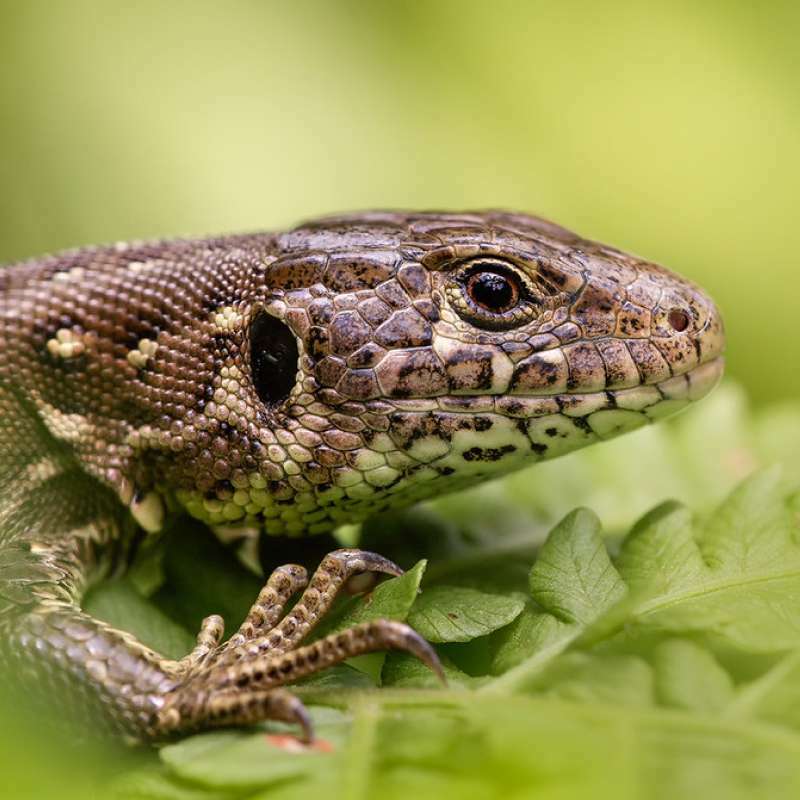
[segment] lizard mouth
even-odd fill
[[[467,486],[481,476],[503,474],[530,462],[558,457],[597,441],[610,439],[676,413],[710,392],[719,381],[725,364],[722,356],[715,356],[705,362],[667,379],[634,387],[542,396],[508,395],[453,395],[416,399],[392,399],[394,413],[390,413],[390,435],[413,461],[443,475],[458,473],[460,485]]]
[[[676,412],[707,395],[718,383],[724,371],[724,357],[717,356],[686,371],[657,382],[619,389],[602,389],[586,392],[579,391],[549,395],[500,395],[484,394],[446,395],[430,398],[394,398],[390,401],[398,412],[441,412],[475,414],[494,414],[523,420],[559,414],[572,418],[590,417],[597,412],[628,412],[629,421],[633,422],[632,414],[640,418],[639,423],[659,420]]]

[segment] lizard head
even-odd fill
[[[278,534],[313,533],[464,486],[615,436],[678,410],[710,391],[722,372],[723,332],[717,308],[698,287],[654,264],[591,241],[533,216],[498,212],[454,214],[385,212],[321,219],[280,234],[265,233],[194,240],[131,243],[72,251],[6,268],[0,290],[0,383],[13,388],[49,450],[113,490],[146,530],[159,530],[173,501],[210,524],[240,523]],[[38,467],[47,481],[49,462]]]
[[[671,414],[708,393],[722,374],[723,331],[717,308],[697,286],[657,265],[591,241],[536,217],[498,212],[460,214],[373,213],[317,220],[277,237],[248,295],[242,298],[236,314],[244,320],[241,347],[242,364],[216,379],[222,407],[228,390],[255,412],[241,433],[249,467],[234,469],[218,499],[213,498],[219,482],[209,477],[201,489],[211,504],[188,490],[181,499],[191,512],[211,522],[241,519],[260,522],[269,533],[321,532],[376,512],[456,489],[620,434]]]
[[[265,301],[252,305],[247,346],[253,388],[263,404],[267,440],[260,472],[268,484],[256,487],[253,513],[261,500],[268,530],[324,530],[335,524],[466,485],[606,439],[668,415],[709,392],[721,375],[723,335],[719,314],[710,299],[696,286],[656,265],[594,243],[535,217],[498,213],[434,215],[369,214],[311,222],[279,238],[275,258],[265,267]]]

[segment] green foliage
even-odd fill
[[[530,570],[530,592],[524,608],[497,605],[497,595],[441,584],[428,590],[437,602],[420,603],[420,618],[440,640],[476,643],[488,634],[495,657],[480,687],[396,691],[337,688],[306,689],[323,746],[305,751],[264,730],[202,734],[161,750],[161,772],[127,775],[117,787],[122,797],[185,797],[188,787],[206,787],[210,797],[306,797],[322,785],[332,797],[400,796],[412,791],[419,797],[596,797],[598,790],[623,796],[675,797],[688,790],[714,797],[750,797],[755,785],[769,797],[792,797],[800,787],[800,711],[797,700],[800,688],[800,532],[795,501],[783,489],[775,468],[749,477],[705,522],[697,522],[682,505],[667,502],[636,524],[612,560],[604,546],[599,519],[590,511],[573,511],[551,532]],[[399,609],[410,593],[402,578],[384,583],[378,603]],[[469,609],[465,626],[441,622],[440,609]],[[384,685],[398,683],[405,672],[396,668],[384,671]],[[513,620],[498,628],[496,622],[504,613]]]
[[[381,616],[407,621],[437,646],[449,684],[444,689],[418,660],[396,653],[363,656],[294,687],[311,711],[320,741],[310,750],[299,745],[290,726],[275,724],[200,734],[155,750],[100,751],[94,768],[37,791],[36,767],[52,749],[23,718],[5,727],[18,733],[0,748],[3,775],[20,774],[14,796],[72,796],[96,793],[122,800],[222,800],[325,797],[357,800],[368,797],[469,798],[617,798],[698,796],[715,798],[795,797],[800,787],[800,409],[750,414],[737,391],[729,387],[678,420],[436,503],[372,522],[361,533],[361,543],[404,564],[406,574],[380,583],[366,596],[343,599],[317,635]],[[202,616],[223,609],[233,630],[262,582],[201,528],[186,525],[164,549],[154,549],[138,563],[131,579],[99,585],[87,599],[88,609],[172,656],[186,652]],[[86,757],[66,754],[57,769],[64,774]],[[299,542],[296,558],[303,562],[307,543]],[[632,461],[642,462],[636,481]]]
[[[596,512],[583,508],[568,512],[542,537],[551,508],[537,503],[556,492],[557,483],[514,475],[501,484],[367,526],[362,542],[410,564],[415,553],[430,556],[401,577],[383,582],[368,597],[345,600],[326,630],[381,616],[406,619],[437,646],[450,684],[444,690],[418,661],[397,653],[343,667],[296,687],[315,719],[320,742],[312,750],[300,747],[284,724],[202,734],[165,747],[111,784],[115,797],[148,800],[215,800],[219,798],[304,798],[323,791],[330,797],[509,798],[670,797],[704,795],[710,798],[795,797],[800,789],[800,486],[794,443],[800,414],[790,410],[755,418],[747,416],[735,390],[722,391],[702,409],[654,433],[663,458],[651,461],[658,474],[643,478],[652,508],[622,536],[609,536]],[[622,496],[630,477],[607,445],[572,460],[572,500],[585,498],[602,470],[608,499]],[[130,601],[130,624],[141,629],[148,606],[151,640],[170,641],[176,623],[160,607],[112,586],[94,594],[94,610],[120,619]],[[724,467],[704,473],[696,512],[664,495],[714,459]],[[783,468],[758,469],[731,491],[739,472],[774,459],[783,454]],[[646,452],[634,437],[628,437],[628,454]],[[487,492],[506,499],[486,510]],[[703,453],[696,448],[698,430],[705,433]],[[723,418],[727,434],[711,424]],[[468,512],[449,515],[460,504]],[[624,508],[611,517],[624,520]]]
[[[525,605],[524,597],[518,593],[503,595],[482,592],[474,588],[443,585],[434,585],[423,593],[411,609],[409,623],[429,641],[434,643],[457,642],[468,642],[506,626],[519,616]]]

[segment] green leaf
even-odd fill
[[[531,602],[525,608],[515,621],[500,631],[494,638],[495,649],[489,672],[495,676],[510,673],[516,667],[524,662],[526,672],[536,673],[538,663],[543,668],[550,659],[556,656],[581,634],[581,629],[567,624],[548,614]],[[517,673],[508,676],[505,680],[523,679],[521,674]]]
[[[360,546],[384,554],[404,567],[414,563],[423,553],[429,563],[426,573],[426,584],[469,580],[470,584],[487,591],[504,592],[512,588],[521,589],[526,586],[528,568],[545,537],[547,528],[517,508],[505,498],[499,484],[494,483],[483,491],[494,491],[493,500],[467,493],[473,500],[468,506],[468,513],[464,514],[462,495],[403,511],[385,514],[365,523]],[[484,515],[484,509],[491,509],[491,513]]]
[[[297,687],[303,690],[321,691],[335,689],[351,690],[358,689],[367,689],[375,687],[376,681],[364,672],[344,663],[330,668],[304,679]]]
[[[499,599],[510,601],[505,615],[476,621],[472,641],[442,645],[450,689],[439,689],[423,666],[404,654],[392,654],[382,667],[383,691],[368,690],[347,666],[300,688],[333,752],[290,753],[277,748],[264,732],[222,732],[194,737],[162,750],[165,773],[148,779],[155,800],[188,787],[208,794],[293,799],[325,790],[330,798],[399,797],[413,791],[417,798],[596,797],[637,797],[646,785],[653,797],[673,797],[701,791],[709,798],[751,798],[754,786],[769,798],[793,797],[800,787],[800,565],[797,507],[787,499],[777,473],[757,473],[706,519],[696,518],[678,503],[665,503],[645,516],[622,542],[616,558],[609,557],[597,517],[584,509],[571,513],[555,527],[530,571],[530,596],[523,600],[514,590],[502,595],[468,586],[436,584],[417,595],[424,565],[379,586],[370,598],[353,600],[337,623],[340,628],[381,616],[406,617],[435,636],[452,638],[440,616],[455,607],[470,611]],[[478,642],[492,643],[491,676],[466,674],[450,659]],[[319,703],[340,705],[347,713],[326,711]]]
[[[322,673],[296,687],[332,752],[289,752],[268,736],[296,729],[278,724],[192,737],[164,749],[161,764],[149,761],[114,784],[115,797],[154,800],[301,800],[314,795],[356,800],[372,796],[430,798],[640,797],[644,788],[655,799],[702,794],[707,798],[796,797],[800,790],[800,505],[797,437],[800,415],[789,407],[776,416],[748,416],[740,395],[730,389],[681,419],[452,498],[366,526],[364,543],[409,565],[421,554],[432,556],[421,594],[422,563],[402,578],[384,582],[369,596],[344,601],[327,624],[338,629],[382,616],[406,620],[437,642],[450,687],[444,691],[421,663],[403,653],[377,654]],[[241,615],[254,598],[261,580],[244,572],[233,557],[197,532],[185,529],[166,551],[165,577],[154,606],[124,585],[108,584],[87,598],[88,608],[172,655],[182,655],[193,641],[191,623],[209,610]],[[757,472],[714,510],[713,505],[740,475],[770,455],[790,459],[786,470]],[[617,537],[634,513],[651,507],[625,537]],[[314,561],[304,542],[297,542],[297,561]],[[564,517],[547,537],[543,527],[557,513]],[[581,501],[602,512],[564,511]],[[692,512],[676,501],[661,502],[669,495],[692,500]],[[190,627],[175,625],[159,608]]]
[[[535,605],[527,608],[500,638],[491,669],[492,674],[506,673],[486,687],[498,690],[525,685],[539,671],[580,636],[587,627],[624,598],[627,589],[610,560],[602,540],[599,520],[593,513],[584,509],[579,509],[566,516],[553,530],[541,550],[539,556],[530,573],[530,589]]]
[[[158,768],[150,768],[124,774],[108,787],[108,796],[116,800],[228,800],[231,796],[230,792],[210,790],[207,786],[188,785],[180,781],[163,766]]]
[[[785,655],[773,663],[756,678],[738,687],[734,698],[726,710],[726,716],[731,719],[760,718],[782,726],[787,726],[800,733],[800,650],[796,650]]]
[[[691,527],[691,516],[688,510],[676,503],[668,502],[648,513],[636,524],[624,543],[616,561],[617,568],[632,591],[652,595],[663,594],[673,590],[687,589],[697,583],[705,573],[706,566]]]
[[[337,753],[344,745],[347,719],[340,712],[330,709],[316,709],[312,714],[318,738],[317,747],[304,747],[290,740],[285,743],[274,735],[288,730],[285,726],[271,725],[266,730],[247,733],[229,730],[195,735],[176,744],[163,747],[160,752],[161,761],[180,779],[217,789],[239,789],[260,787],[283,781],[303,779],[328,773],[333,767]],[[320,747],[319,740],[327,744],[324,749]]]
[[[596,515],[586,509],[579,509],[570,513],[551,533],[542,549],[530,574],[530,589],[534,600],[558,619],[568,624],[586,626],[621,599],[626,593],[625,585],[611,562],[600,535],[601,525]]]
[[[700,540],[704,558],[715,574],[736,576],[746,573],[773,573],[787,566],[786,559],[796,566],[800,566],[800,550],[792,546],[793,521],[786,512],[780,469],[773,468],[756,474],[739,486],[724,504],[718,508],[705,525]]]
[[[656,692],[661,705],[701,712],[715,712],[728,708],[734,697],[733,679],[710,653],[693,642],[685,640],[671,639],[656,646],[653,658],[656,678]]]
[[[405,653],[389,653],[386,658],[382,673],[382,685],[398,688],[426,688],[439,689],[440,685],[438,678],[423,664],[417,659]],[[484,682],[484,678],[475,678],[462,671],[445,656],[440,656],[448,687],[453,688],[468,688],[477,686]]]
[[[536,676],[525,688],[528,692],[586,704],[610,704],[629,706],[651,706],[654,702],[654,681],[653,670],[647,662],[639,656],[610,654],[574,652],[567,652],[551,663],[547,670]]]
[[[318,636],[347,629],[359,624],[379,619],[388,619],[405,622],[417,596],[427,562],[422,560],[401,576],[381,582],[367,597],[356,597],[348,601],[338,615],[329,620],[327,625],[319,629]],[[386,653],[375,653],[350,659],[348,663],[371,677],[378,684]]]
[[[246,569],[230,549],[217,540],[212,532],[195,520],[182,518],[167,540],[162,566],[167,581],[151,599],[170,616],[191,631],[197,631],[203,618],[211,614],[222,614],[228,631],[234,631],[244,618],[263,585],[264,579],[255,575]]]
[[[119,580],[98,585],[85,597],[84,608],[91,614],[104,621],[121,628],[135,635],[145,644],[168,657],[179,658],[187,654],[195,643],[194,636],[184,628],[174,622],[154,605],[139,594],[128,580]]]
[[[401,576],[380,583],[366,599],[361,600],[340,622],[337,628],[342,629],[377,619],[388,619],[405,622],[419,592],[422,579],[427,564],[426,560],[421,560]]]
[[[404,796],[413,791],[416,800],[548,798],[642,797],[666,798],[692,796],[695,791],[709,798],[750,800],[754,795],[790,800],[800,788],[800,735],[766,725],[632,703],[607,702],[615,695],[612,689],[605,702],[599,694],[567,697],[490,696],[449,691],[419,693],[388,691],[352,698],[353,719],[340,746],[328,755],[295,754],[287,766],[288,754],[273,755],[256,736],[219,739],[217,754],[205,748],[213,740],[206,734],[204,747],[191,746],[166,758],[175,775],[214,792],[224,788],[247,792],[247,797],[305,798],[325,787],[325,796],[335,800]],[[606,677],[614,682],[614,666],[622,670],[616,681],[621,687],[631,677],[641,684],[642,665],[627,667],[618,660],[609,663]]]
[[[680,633],[688,631],[705,632],[749,652],[767,652],[800,646],[800,619],[795,599],[800,591],[800,547],[796,541],[797,522],[784,497],[776,470],[758,473],[745,481],[707,522],[694,525],[681,509],[646,519],[623,544],[619,562],[623,577],[631,576],[644,595],[630,614],[628,624]],[[671,533],[680,544],[670,549],[664,546],[664,539]],[[653,579],[648,585],[648,564],[658,565],[649,572]],[[702,554],[702,561],[692,549],[693,542]]]
[[[611,642],[617,647],[637,641],[656,640],[666,634],[705,636],[709,646],[733,648],[756,655],[800,647],[800,547],[798,543],[796,514],[787,503],[777,470],[757,473],[737,488],[706,523],[697,522],[678,504],[665,504],[644,517],[623,542],[614,567],[603,546],[597,518],[585,511],[574,512],[553,530],[531,572],[531,595],[536,604],[527,608],[498,640],[491,671],[499,675],[486,689],[507,690],[527,685],[569,646]]]
[[[511,623],[522,611],[525,605],[524,597],[519,592],[506,595],[491,594],[467,587],[439,585],[424,590],[413,606],[408,618],[409,624],[430,642],[465,642],[491,633]]]

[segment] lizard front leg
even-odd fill
[[[386,649],[402,649],[417,656],[441,675],[438,659],[430,646],[406,624],[380,619],[325,638],[305,647],[296,647],[328,611],[338,593],[355,574],[372,571],[399,575],[399,568],[376,554],[344,549],[326,557],[295,607],[281,619],[285,603],[306,584],[305,570],[293,564],[275,569],[238,631],[222,645],[223,620],[215,615],[203,621],[195,650],[179,661],[164,658],[129,635],[98,621],[81,610],[74,599],[38,586],[31,593],[31,603],[16,624],[6,656],[31,692],[40,692],[43,686],[56,686],[59,696],[79,698],[78,706],[84,714],[91,709],[108,727],[137,740],[159,739],[205,728],[275,719],[298,723],[306,739],[311,736],[310,720],[301,702],[281,687],[356,655]],[[64,576],[78,560],[75,553],[64,552],[63,546],[29,552],[28,557],[59,568]]]
[[[5,563],[13,559],[17,569],[4,571],[0,579],[0,595],[6,602],[2,607],[0,651],[8,678],[18,684],[32,704],[102,733],[114,733],[137,739],[145,738],[165,694],[173,689],[181,674],[180,663],[165,659],[130,635],[96,619],[82,610],[79,603],[83,580],[83,556],[81,542],[74,537],[53,541],[5,543],[1,554]]]
[[[195,650],[185,663],[188,669],[185,680],[169,693],[155,723],[157,735],[162,736],[207,727],[248,723],[258,719],[273,718],[299,723],[306,737],[311,736],[308,715],[300,702],[280,687],[339,663],[354,656],[387,649],[403,650],[416,656],[444,679],[439,661],[431,646],[406,624],[380,619],[333,634],[304,647],[298,647],[330,609],[337,595],[354,577],[369,573],[399,575],[403,572],[390,561],[374,553],[344,548],[325,557],[296,605],[279,621],[284,605],[297,590],[306,584],[305,571],[297,565],[286,565],[275,570],[239,629],[225,644],[219,644],[222,637],[221,619],[214,615],[204,620]]]
[[[297,723],[302,727],[305,740],[312,738],[309,718],[301,702],[280,687],[321,671],[354,656],[390,649],[406,651],[420,659],[444,681],[443,671],[435,653],[428,643],[406,624],[380,618],[331,635],[309,645],[283,653],[271,654],[230,664],[224,662],[204,670],[171,693],[163,710],[157,717],[156,732],[162,736],[209,727],[246,724],[261,719],[271,718]]]

